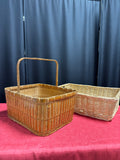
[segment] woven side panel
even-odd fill
[[[60,100],[47,103],[38,103],[37,101],[33,101],[33,99],[25,96],[21,96],[18,94],[15,95],[14,93],[6,91],[6,97],[8,110],[8,114],[10,118],[22,125],[36,134],[39,135],[43,136],[48,135],[52,133],[57,130],[71,121],[73,117],[73,113],[75,102],[75,96],[67,98],[63,100]]]
[[[77,100],[75,108],[75,112],[80,114],[83,115],[89,116],[91,117],[100,119],[105,120],[107,121],[112,119],[113,117],[114,109],[116,114],[117,108],[115,111],[115,106],[118,105],[117,101],[111,99],[97,98],[87,96],[83,95],[77,95]]]
[[[114,117],[119,107],[119,95],[118,97],[118,101],[117,101],[115,105],[114,103],[115,106],[113,110],[112,117]]]
[[[116,95],[120,90],[119,88],[115,88],[103,87],[95,86],[85,85],[71,84],[68,83],[68,84],[61,85],[60,87],[65,88],[76,90],[77,92],[81,94],[81,93],[94,96],[111,97],[115,97]],[[119,96],[120,98],[120,95]]]

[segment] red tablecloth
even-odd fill
[[[59,130],[51,135],[46,137],[40,137],[33,134],[29,131],[23,127],[14,122],[7,117],[7,108],[6,104],[0,104],[0,160],[34,160],[32,159],[39,160],[55,160],[53,159],[60,160],[120,160],[120,108],[114,118],[111,122],[106,122],[74,114],[73,121],[69,124]]]

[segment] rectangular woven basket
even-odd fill
[[[58,64],[56,60],[43,59],[39,58],[25,58],[27,57],[19,59],[19,60],[17,64],[17,83],[18,85],[14,87],[9,87],[5,88],[6,97],[8,112],[8,116],[9,118],[23,126],[29,130],[33,133],[40,136],[45,136],[49,135],[65,125],[72,121],[74,109],[76,92],[70,89],[64,89],[57,87],[59,86],[55,86],[44,84],[36,84],[24,85],[20,86],[19,69],[19,63],[24,59],[39,60],[52,61],[56,62],[56,85],[58,85]]]
[[[119,103],[120,89],[116,88],[102,87],[86,85],[82,85],[67,83],[69,84],[60,85],[59,87],[70,89],[73,89],[77,91],[76,102],[75,109],[74,107],[74,112],[79,114],[103,120],[107,121],[111,121],[118,109],[119,105]]]

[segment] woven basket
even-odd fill
[[[113,120],[112,119],[117,111],[119,106],[119,103],[120,89],[115,88],[103,87],[98,87],[87,85],[83,85],[73,84],[67,83],[69,84],[65,84],[58,87],[60,87],[69,89],[73,89],[77,91],[76,103],[74,111],[75,112],[81,115],[83,115],[95,118],[107,121]]]
[[[36,84],[24,85],[20,86],[19,67],[20,62],[24,59],[38,60],[53,61],[56,63],[56,85],[58,85],[58,64],[56,60],[43,59],[39,58],[29,58],[25,57],[20,59],[19,60],[17,64],[17,86],[13,87],[9,87],[5,88],[6,98],[8,110],[8,116],[9,118],[23,126],[29,130],[33,133],[40,136],[45,136],[49,135],[65,125],[72,121],[74,109],[75,101],[75,96],[76,92],[70,89],[63,89],[56,86],[49,85],[45,84]]]

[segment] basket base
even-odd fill
[[[40,136],[45,137],[43,136],[48,136],[55,132],[66,125],[70,123],[73,119],[73,116],[71,120],[66,123],[65,123],[56,129],[50,132],[46,133],[39,133],[34,131],[34,133],[32,129],[31,131],[31,129],[26,127],[27,126],[23,124],[15,119],[9,115],[7,116],[13,121],[17,123],[27,129],[34,134],[38,136]]]

